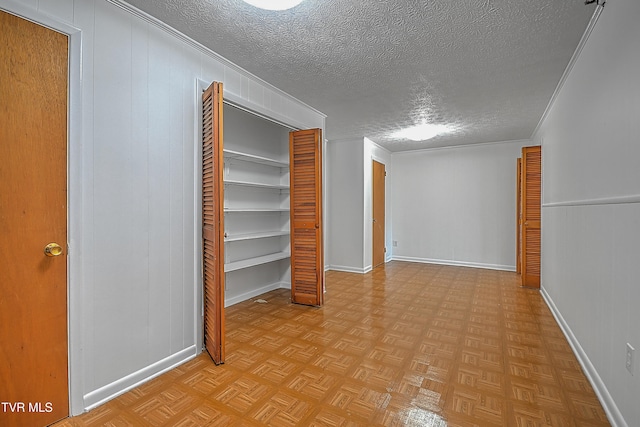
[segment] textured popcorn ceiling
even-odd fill
[[[256,9],[240,0],[126,0],[131,4],[168,24],[252,73],[326,114],[326,139],[367,138],[393,151],[476,143],[525,139],[531,137],[596,7],[584,5],[584,0],[367,0],[305,0],[296,8],[279,12]],[[456,129],[453,133],[422,142],[399,140],[391,135],[397,130],[423,121],[439,124],[448,124]]]

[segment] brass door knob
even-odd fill
[[[63,251],[62,247],[59,244],[55,243],[50,243],[45,246],[44,251],[45,255],[49,257],[53,257],[61,255]]]

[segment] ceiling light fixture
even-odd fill
[[[409,139],[413,141],[422,141],[430,139],[436,136],[450,131],[449,127],[445,125],[439,125],[424,123],[415,126],[403,129],[393,134],[393,136],[397,138]]]
[[[304,0],[243,0],[247,3],[258,8],[277,11],[286,10],[294,7],[301,3]]]

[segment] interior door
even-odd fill
[[[385,165],[374,160],[372,168],[373,169],[372,176],[372,228],[372,241],[373,247],[372,260],[372,264],[374,268],[384,263],[386,251],[385,244],[385,178],[386,176]]]
[[[67,137],[68,37],[0,10],[0,140],[0,278],[0,426],[44,426],[68,416],[67,257]]]
[[[213,360],[217,364],[223,363],[225,356],[224,312],[224,239],[223,235],[224,225],[223,144],[223,83],[213,82],[202,95],[203,117],[202,131],[203,175],[202,191],[203,221],[203,272],[204,294],[204,337],[205,347]]]
[[[522,175],[523,179],[522,190],[522,286],[540,288],[541,252],[541,146],[522,148]]]
[[[522,159],[518,157],[516,168],[516,273],[521,274],[522,269],[521,264],[522,260],[521,259],[522,245],[521,241],[522,237]]]
[[[289,148],[290,160],[291,249],[291,260],[292,302],[307,305],[319,306],[323,304],[324,296],[324,278],[322,208],[322,157],[321,144],[322,138],[320,129],[311,129],[291,132]]]

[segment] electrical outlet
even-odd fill
[[[398,242],[397,241],[393,241],[393,247],[397,247],[398,246]]]
[[[626,368],[633,376],[634,364],[634,357],[635,349],[628,342],[626,345]]]

